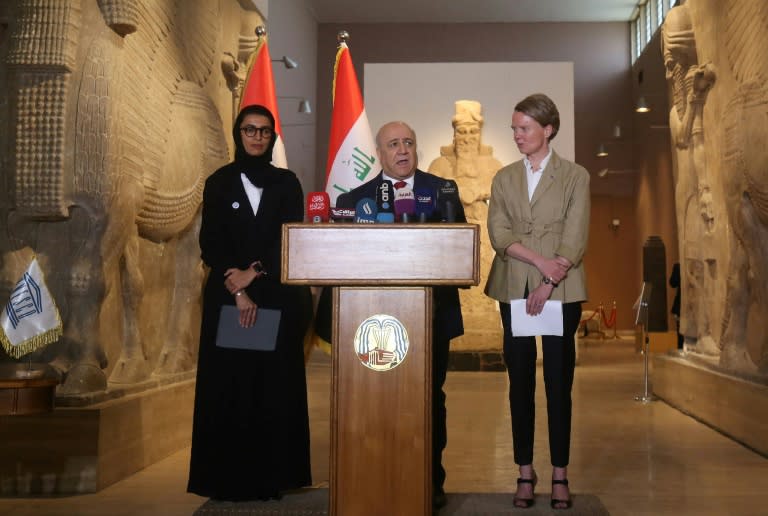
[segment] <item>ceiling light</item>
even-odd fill
[[[287,69],[294,69],[298,67],[298,63],[294,60],[288,56],[284,56],[280,59],[274,59],[271,61],[276,62],[282,62]]]
[[[647,103],[644,97],[642,96],[638,98],[637,103],[635,109],[636,112],[641,113],[645,113],[650,111],[650,108]]]

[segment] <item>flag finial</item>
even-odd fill
[[[340,44],[346,44],[348,40],[350,37],[349,33],[345,30],[343,30],[338,32],[337,37],[337,42]]]
[[[265,36],[267,32],[265,27],[264,25],[260,25],[255,28],[255,33],[258,38]]]

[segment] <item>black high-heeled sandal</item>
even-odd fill
[[[533,477],[529,479],[523,478],[517,478],[517,484],[532,484],[532,498],[520,498],[515,495],[513,498],[513,505],[518,508],[529,508],[533,506],[535,501],[535,495],[533,492],[536,486],[537,482],[537,477],[534,471]]]
[[[554,488],[553,493],[551,500],[551,508],[557,510],[564,510],[572,508],[572,500],[569,495],[569,499],[565,500],[559,499],[554,498]],[[558,484],[568,486],[568,479],[553,479],[552,482],[553,485]],[[562,504],[566,507],[557,506]]]

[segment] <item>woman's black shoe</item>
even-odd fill
[[[513,499],[513,506],[520,508],[529,508],[533,506],[535,502],[535,495],[530,498],[520,498],[515,495]],[[526,484],[524,483],[532,484],[532,495],[537,483],[537,477],[534,471],[533,478],[529,479],[523,478],[517,478],[517,484]]]
[[[566,500],[556,499],[554,497],[554,488],[553,491],[553,496],[551,499],[551,508],[561,510],[570,509],[572,506],[572,501],[570,497]],[[568,486],[568,479],[553,479],[551,484],[559,484],[563,485]]]

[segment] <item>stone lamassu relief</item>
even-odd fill
[[[31,249],[38,254],[64,320],[64,337],[34,358],[53,362],[65,377],[59,395],[79,395],[143,381],[154,375],[170,375],[194,369],[199,327],[199,301],[203,274],[197,240],[202,189],[206,176],[226,160],[233,101],[222,63],[226,55],[239,55],[243,18],[253,23],[247,33],[263,22],[259,16],[244,12],[252,3],[244,1],[172,0],[26,0],[4,9],[9,23],[2,44],[0,86],[6,97],[7,123],[2,134],[0,213],[4,230],[0,236],[2,303],[18,277]]]
[[[502,335],[496,303],[483,294],[483,288],[489,272],[493,254],[486,228],[491,185],[493,177],[502,165],[493,155],[493,150],[490,146],[482,144],[482,130],[483,124],[482,107],[479,102],[470,100],[460,100],[455,103],[455,112],[452,121],[454,135],[452,144],[440,148],[440,156],[429,165],[429,172],[448,179],[454,179],[458,185],[462,203],[468,222],[478,224],[481,232],[480,237],[481,277],[480,286],[460,290],[460,294],[464,319],[465,335],[458,339],[456,347],[465,350],[497,349],[501,347]]]
[[[706,133],[703,122],[703,113],[708,94],[715,82],[715,70],[711,63],[699,64],[695,36],[687,8],[683,6],[672,9],[668,14],[661,32],[663,57],[673,102],[669,117],[673,149],[675,153],[675,195],[681,269],[681,298],[680,333],[685,336],[686,348],[711,355],[719,354],[720,323],[723,309],[716,295],[716,286],[723,276],[721,250],[726,247],[722,241],[723,220],[715,216],[715,201],[722,203],[722,196],[716,199],[718,190],[713,183],[712,164],[708,164],[705,150],[706,138],[711,136]]]
[[[688,282],[683,284],[681,328],[692,351],[715,353],[721,367],[738,375],[768,377],[768,201],[768,37],[768,3],[763,0],[732,0],[728,2],[691,0],[670,11],[662,29],[662,46],[674,103],[669,118],[676,152],[676,202],[680,240],[681,268],[687,263]]]
[[[722,172],[727,197],[726,204],[733,233],[730,246],[731,260],[728,272],[726,305],[728,309],[723,324],[723,339],[725,343],[721,363],[730,369],[768,374],[768,145],[768,38],[768,3],[762,0],[731,0],[720,23],[723,27],[724,54],[734,86],[728,90],[724,103],[722,126],[723,133]]]

